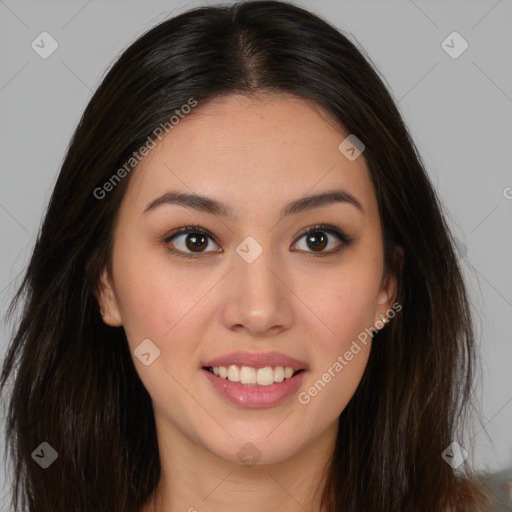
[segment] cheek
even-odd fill
[[[309,425],[315,435],[319,435],[327,426],[338,418],[352,398],[360,383],[366,367],[371,348],[371,340],[363,344],[359,340],[350,338],[339,339],[318,358],[304,387],[300,390],[297,398],[303,408],[302,412],[303,424]]]
[[[197,316],[200,312],[200,307],[196,307],[206,290],[199,286],[194,286],[178,268],[172,269],[158,258],[139,260],[134,253],[131,258],[121,258],[117,261],[118,299],[123,325],[136,370],[146,389],[155,403],[162,407],[167,407],[170,397],[179,402],[188,398],[182,387],[197,370],[194,357],[200,338],[198,334]],[[148,347],[143,352],[150,352],[150,364],[146,365],[137,355],[138,346]],[[141,345],[144,340],[146,345]],[[151,344],[145,341],[149,339]]]
[[[156,258],[140,257],[134,252],[130,257],[120,258],[115,262],[117,286],[118,301],[124,328],[129,339],[130,345],[135,344],[140,340],[147,338],[154,339],[159,346],[167,340],[171,338],[189,312],[193,314],[193,307],[201,298],[200,287],[191,286],[184,273],[165,264],[165,258]]]
[[[308,383],[309,387],[305,390],[304,401],[310,400],[313,405],[310,414],[314,416],[328,409],[326,420],[332,420],[342,412],[356,391],[366,367],[371,348],[371,337],[369,328],[373,326],[376,304],[380,283],[382,264],[378,254],[369,251],[364,254],[355,255],[335,272],[323,279],[323,294],[318,287],[318,291],[312,298],[317,316],[323,320],[325,335],[316,337],[315,348],[315,365]]]
[[[317,403],[318,409],[331,408],[331,413],[335,418],[343,411],[354,394],[360,383],[361,379],[366,367],[371,347],[370,343],[364,344],[356,340],[353,344],[352,341],[346,348],[347,350],[340,351],[335,360],[330,362],[329,366],[317,376],[313,386],[315,389],[319,389],[318,394],[322,394]],[[314,392],[311,388],[309,392]]]
[[[152,256],[148,254],[141,260],[135,257],[135,251],[130,258],[119,259],[117,263],[117,278],[120,283],[117,288],[123,325],[136,370],[154,402],[165,406],[171,396],[178,401],[187,399],[182,386],[188,387],[190,380],[194,378],[199,370],[197,363],[201,346],[201,341],[206,330],[205,324],[211,319],[212,302],[208,292],[218,279],[190,271],[186,272],[179,264],[172,266],[167,259],[160,254]],[[145,342],[157,356],[147,367],[137,356],[141,349],[137,350],[143,341],[150,339],[152,344]]]
[[[314,287],[303,279],[303,284],[299,296],[308,298],[305,302],[314,314],[319,328],[323,334],[317,337],[318,341],[317,347],[324,347],[324,352],[331,354],[341,350],[367,328],[373,325],[380,276],[378,263],[373,266],[361,264],[357,265],[340,267],[337,271],[331,271],[322,275],[317,275],[314,280]]]

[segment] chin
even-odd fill
[[[289,436],[285,437],[290,445],[283,445],[283,437],[277,437],[273,440],[265,438],[266,434],[258,438],[240,435],[239,437],[230,439],[223,443],[212,445],[211,442],[206,447],[209,451],[217,457],[227,462],[247,466],[256,466],[279,463],[284,461],[292,457],[301,449],[297,442]]]

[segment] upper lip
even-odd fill
[[[308,365],[304,362],[278,352],[255,353],[253,352],[240,352],[234,352],[220,356],[209,361],[204,364],[205,367],[214,367],[234,365],[251,367],[256,368],[283,366],[284,367],[291,367],[295,370],[306,370]]]

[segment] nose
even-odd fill
[[[228,329],[241,332],[245,330],[249,334],[253,336],[264,337],[272,336],[288,328],[292,325],[294,314],[293,304],[294,298],[293,291],[288,283],[291,279],[283,264],[279,262],[274,252],[254,243],[254,239],[250,239],[248,244],[239,246],[237,253],[233,255],[233,267],[229,274],[225,289],[222,316],[224,324]],[[252,258],[262,250],[253,261]]]

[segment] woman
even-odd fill
[[[466,463],[460,421],[470,402],[474,369],[474,338],[466,291],[439,202],[395,104],[374,69],[348,39],[324,20],[290,3],[257,1],[195,9],[157,25],[131,45],[112,67],[88,105],[68,149],[25,277],[9,311],[24,297],[24,309],[3,366],[2,381],[13,380],[7,431],[20,490],[13,488],[13,508],[32,511],[139,511],[218,510],[403,511],[486,510],[486,494]]]

